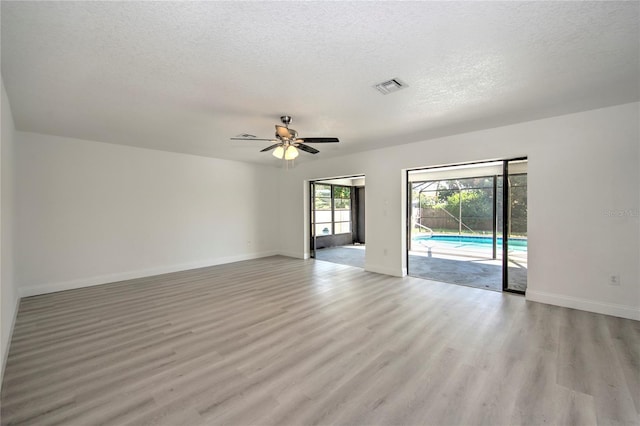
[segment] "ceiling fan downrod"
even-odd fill
[[[291,116],[287,116],[285,115],[280,117],[281,121],[287,128],[290,123],[291,123],[292,119],[292,117]]]

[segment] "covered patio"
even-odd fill
[[[408,254],[411,267],[411,276],[430,280],[498,291],[502,291],[502,260],[475,256],[463,256],[452,254],[439,253],[435,257],[433,252],[425,252],[413,251]],[[365,254],[364,245],[347,245],[316,250],[316,260],[325,261],[357,267],[364,268],[365,262]],[[526,287],[526,278],[527,270],[526,259],[518,263],[510,262],[509,269],[509,275],[510,285],[524,291]]]

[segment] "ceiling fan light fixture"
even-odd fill
[[[291,146],[288,146],[285,152],[284,157],[285,160],[293,160],[299,156],[299,152],[298,151],[294,146],[290,145]]]
[[[282,159],[284,155],[285,151],[283,147],[282,146],[278,146],[273,152],[272,155],[277,158],[280,159]]]

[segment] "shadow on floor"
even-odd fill
[[[409,255],[408,272],[410,276],[442,282],[451,283],[497,291],[502,291],[502,266],[495,261],[482,259],[452,259],[414,255]],[[365,263],[365,246],[341,246],[316,250],[316,259],[324,261],[363,268]],[[509,274],[510,288],[517,290],[526,290],[527,268],[514,266],[509,268]]]

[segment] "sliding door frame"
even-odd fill
[[[508,176],[509,170],[508,163],[514,161],[521,161],[528,160],[527,156],[504,159],[491,160],[445,165],[428,167],[405,170],[407,200],[406,205],[406,258],[407,272],[409,272],[409,264],[411,241],[412,217],[411,219],[413,198],[412,191],[412,183],[410,180],[410,172],[422,170],[431,170],[457,166],[472,165],[502,162],[503,169],[502,194],[502,213],[503,217],[502,226],[502,290],[504,292],[519,294],[524,295],[525,291],[512,289],[508,288],[509,279],[508,268],[508,230],[510,225],[509,208],[509,185]],[[497,253],[497,230],[498,224],[497,199],[498,195],[497,182],[499,176],[493,175],[493,257],[495,260]]]
[[[315,213],[314,209],[315,193],[315,181],[310,181],[309,184],[309,229],[310,245],[309,250],[310,258],[316,258],[316,248],[315,223]]]
[[[517,291],[509,288],[508,283],[509,283],[508,264],[508,234],[510,218],[509,217],[509,204],[510,200],[508,172],[509,168],[508,165],[509,161],[505,160],[503,163],[502,197],[502,218],[503,216],[502,225],[502,288],[503,292],[511,292],[523,294],[525,293],[522,291]]]
[[[526,291],[513,289],[509,288],[509,274],[508,270],[509,256],[508,248],[509,232],[511,225],[511,217],[510,213],[511,209],[510,202],[509,163],[513,161],[523,161],[529,159],[526,157],[521,157],[503,160],[503,168],[502,203],[503,223],[502,236],[503,242],[502,246],[503,252],[502,256],[503,282],[503,292],[507,292],[524,295]]]

